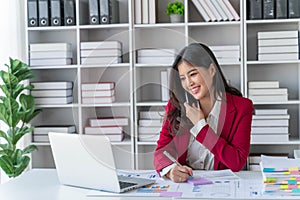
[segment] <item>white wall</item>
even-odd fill
[[[9,57],[16,58],[25,61],[25,22],[24,18],[26,19],[24,15],[24,0],[1,0],[0,3],[0,69],[4,69],[4,64],[7,64],[9,61]],[[0,184],[8,180],[6,176],[2,173],[0,176]],[[0,121],[0,128],[4,128],[3,127]]]
[[[8,62],[8,57],[16,58],[20,59],[24,61],[25,57],[25,32],[24,0],[1,0],[0,5],[0,25],[1,29],[0,34],[0,65],[2,69],[3,64]]]

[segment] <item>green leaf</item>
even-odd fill
[[[25,117],[24,119],[23,117],[23,122],[28,123],[40,113],[43,111],[41,109],[37,109],[35,110],[34,111],[34,112],[29,114],[29,112]]]
[[[24,127],[21,129],[17,129],[15,130],[14,139],[13,137],[11,143],[14,145],[16,145],[18,142],[25,134],[30,133],[32,132],[34,128],[32,127]]]
[[[19,165],[17,165],[14,173],[14,177],[16,177],[20,175],[26,168],[28,165],[30,161],[30,158],[27,156],[23,156],[21,161]]]
[[[0,85],[0,88],[5,95],[5,97],[10,96],[10,92],[6,86],[7,85]]]
[[[23,149],[23,155],[27,154],[32,153],[32,152],[37,150],[37,147],[34,145],[31,145],[27,146],[27,147]]]
[[[16,86],[12,93],[12,98],[17,99],[18,96],[25,90],[25,86],[22,84],[20,84]]]
[[[21,161],[22,157],[22,151],[20,149],[16,149],[13,153],[11,157],[14,164],[14,165],[18,165]]]
[[[18,103],[15,99],[11,98],[7,98],[3,103],[6,108],[8,113],[7,114],[8,118],[7,121],[8,126],[13,127],[14,127],[18,124],[20,120],[20,116],[18,112],[19,108],[19,104]]]
[[[4,72],[3,75],[2,79],[4,83],[8,89],[8,90],[13,91],[16,86],[19,83],[17,78],[14,75],[7,72]]]
[[[4,155],[0,157],[0,166],[5,173],[6,173],[10,178],[13,173],[13,164],[11,160],[11,158],[7,157],[9,156]]]
[[[7,144],[0,144],[0,148],[4,150],[5,150],[9,148],[9,145]]]
[[[26,111],[28,110],[32,110],[33,112],[34,108],[34,100],[33,96],[24,94],[21,94],[19,98],[20,103],[22,108]]]
[[[0,137],[4,138],[7,142],[8,140],[8,138],[6,133],[1,130],[0,131]]]
[[[0,106],[0,120],[2,120],[5,124],[9,124],[10,117],[9,116],[7,108],[4,104],[5,103],[1,103]]]

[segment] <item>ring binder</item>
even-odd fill
[[[49,1],[47,0],[38,0],[39,20],[39,26],[49,26]]]
[[[89,18],[90,24],[99,24],[99,4],[98,0],[89,0]]]
[[[28,0],[28,27],[37,27],[38,25],[38,1],[36,0]]]
[[[73,25],[75,25],[76,21],[75,12],[75,4],[74,0],[64,0],[64,25],[68,26]]]
[[[62,24],[63,19],[62,18],[62,5],[61,0],[50,0],[51,10],[50,12],[51,26],[61,26]]]

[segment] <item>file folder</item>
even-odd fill
[[[50,0],[51,9],[50,14],[51,22],[51,26],[61,26],[62,24],[63,19],[62,14],[62,4],[61,0]]]
[[[299,18],[300,16],[300,5],[299,0],[289,0],[288,3],[288,18]]]
[[[99,24],[99,1],[97,0],[89,0],[89,18],[90,24]]]
[[[252,20],[255,19],[262,19],[262,0],[248,0],[248,19]]]
[[[275,12],[277,20],[278,19],[286,19],[288,16],[287,12],[288,10],[288,5],[287,7],[288,3],[287,0],[276,0],[275,4],[276,12]]]
[[[109,1],[111,0],[99,0],[100,12],[100,23],[103,24],[108,24],[110,23],[109,14]]]
[[[68,26],[73,25],[75,25],[76,21],[75,8],[75,1],[73,0],[64,0],[64,25]]]
[[[119,23],[119,1],[115,0],[108,0],[109,2],[109,13],[110,23]]]
[[[34,27],[38,26],[38,0],[28,0],[27,4],[28,8],[27,11],[28,9],[28,27]]]
[[[38,0],[38,6],[39,22],[39,26],[49,26],[49,10],[50,6],[49,5],[49,1],[47,0]]]
[[[275,17],[275,4],[274,0],[263,0],[263,19],[274,19]]]

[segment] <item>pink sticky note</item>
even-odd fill
[[[203,177],[199,178],[194,178],[190,180],[186,181],[189,183],[195,186],[198,185],[210,184],[214,183],[212,181],[207,179]]]
[[[164,197],[181,197],[182,196],[182,192],[163,192],[159,194],[161,195],[159,196]]]

